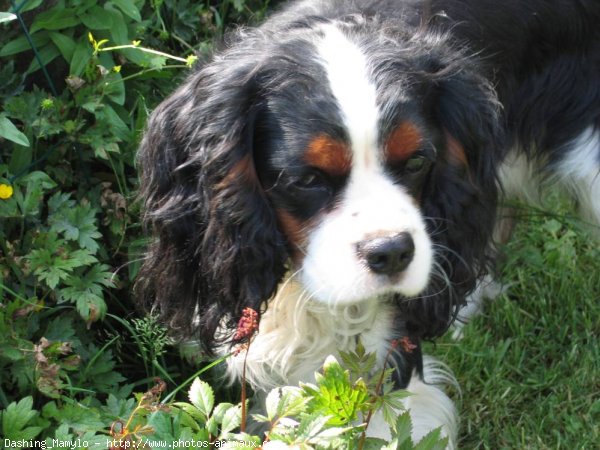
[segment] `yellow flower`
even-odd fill
[[[0,184],[0,199],[4,199],[5,200],[11,198],[13,194],[13,187],[9,185],[5,184]]]

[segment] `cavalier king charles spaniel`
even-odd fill
[[[600,224],[600,4],[599,0],[304,0],[289,4],[256,29],[241,29],[151,114],[139,155],[145,221],[153,237],[136,289],[143,303],[157,311],[180,336],[195,336],[207,353],[227,354],[236,343],[236,326],[245,307],[260,311],[260,324],[247,357],[246,378],[257,392],[312,379],[328,355],[353,349],[359,339],[383,363],[392,341],[399,339],[412,343],[394,351],[395,384],[413,393],[405,402],[411,413],[415,440],[439,426],[454,447],[457,421],[454,406],[440,386],[451,378],[441,366],[421,353],[421,343],[444,333],[491,268],[499,194],[526,195],[545,181],[564,186],[574,193],[587,220]],[[244,353],[226,360],[231,378],[241,377]],[[368,433],[385,438],[390,433],[381,418],[374,417]]]

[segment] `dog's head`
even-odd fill
[[[243,34],[240,40],[196,72],[152,114],[140,151],[145,219],[155,237],[139,277],[138,292],[143,302],[157,306],[161,314],[182,332],[200,331],[201,339],[208,349],[214,344],[217,327],[234,328],[244,306],[263,311],[286,273],[293,273],[312,300],[336,305],[376,298],[396,302],[411,330],[423,337],[434,337],[447,327],[455,307],[473,287],[484,265],[496,207],[495,157],[499,139],[497,103],[492,89],[473,64],[438,35],[406,34],[389,24],[354,17],[343,22],[296,23],[284,30],[274,27]]]

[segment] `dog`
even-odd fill
[[[392,341],[402,339],[412,344],[393,353],[395,385],[414,393],[406,402],[412,416],[414,440],[439,427],[455,448],[458,419],[453,404],[440,385],[451,377],[420,350],[423,341],[443,335],[467,301],[474,301],[494,263],[494,233],[500,196],[529,194],[545,182],[564,186],[576,196],[582,214],[593,223],[600,224],[600,3],[596,0],[430,0],[306,0],[288,4],[257,28],[240,29],[151,114],[139,153],[144,222],[154,237],[135,287],[143,305],[158,312],[176,334],[197,337],[206,353],[226,354],[241,340],[235,330],[245,307],[260,312],[260,323],[249,353],[227,359],[231,378],[240,378],[243,360],[247,358],[246,378],[257,392],[312,379],[328,355],[354,349],[358,340],[383,363]],[[371,435],[386,437],[390,432],[377,416],[368,427]]]

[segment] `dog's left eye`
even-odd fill
[[[314,171],[311,171],[293,180],[291,184],[295,187],[300,189],[305,190],[317,189],[326,187],[326,182],[324,176],[318,172]]]
[[[431,162],[426,156],[422,155],[415,155],[406,161],[404,168],[404,172],[411,174],[417,174],[423,171],[429,166]]]

